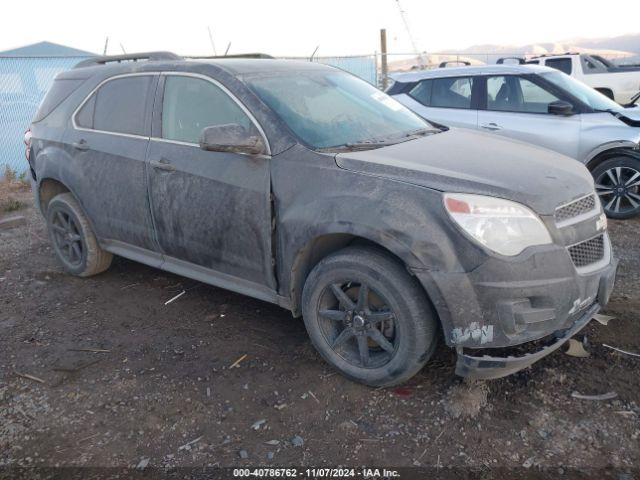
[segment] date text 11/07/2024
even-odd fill
[[[233,477],[240,478],[245,477],[268,478],[294,478],[298,477],[311,478],[360,478],[373,480],[395,478],[400,478],[400,474],[397,470],[382,468],[366,468],[308,468],[304,469],[290,468],[241,468],[233,470]]]

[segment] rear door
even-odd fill
[[[564,116],[548,114],[548,103],[564,99],[551,92],[543,85],[535,82],[535,76],[502,75],[485,77],[483,81],[487,100],[478,114],[478,125],[481,130],[523,141],[554,150],[574,158],[578,156],[581,123],[580,115]]]
[[[230,152],[205,151],[199,147],[199,136],[205,127],[232,123],[239,124],[264,137],[262,130],[243,105],[222,85],[209,77],[175,72],[163,74],[160,82],[154,115],[153,135],[148,152],[150,202],[159,244],[165,256],[165,268],[178,272],[182,269],[200,267],[205,281],[222,286],[228,275],[246,282],[243,292],[265,299],[265,293],[275,290],[271,246],[270,160],[267,155],[255,156]]]
[[[454,77],[427,79],[420,81],[408,92],[399,96],[398,100],[423,117],[446,126],[469,128],[477,129],[477,106],[475,100],[475,78],[470,76]]]
[[[65,142],[68,146],[76,175],[81,181],[77,183],[75,192],[92,222],[98,237],[117,249],[129,246],[141,247],[146,250],[157,250],[154,238],[147,193],[145,157],[150,135],[152,105],[158,76],[153,74],[129,74],[110,78],[100,84],[78,108],[72,118],[72,127],[65,133]]]

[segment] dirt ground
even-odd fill
[[[30,205],[12,213],[0,212],[0,217],[18,213],[27,217],[26,225],[0,230],[0,466],[143,466],[154,467],[267,465],[294,466],[380,465],[385,466],[474,467],[489,471],[510,468],[530,471],[551,466],[560,474],[573,468],[591,474],[604,467],[630,479],[640,463],[640,359],[607,349],[604,344],[640,353],[640,220],[609,223],[620,265],[616,289],[605,313],[615,317],[607,327],[594,322],[584,330],[591,356],[579,359],[558,351],[527,370],[507,378],[483,383],[466,383],[454,376],[455,355],[444,346],[408,385],[393,389],[372,389],[350,382],[332,371],[315,352],[307,338],[303,323],[278,307],[116,257],[110,271],[84,280],[66,275],[55,260],[41,218]],[[616,399],[601,401],[578,400],[571,393],[591,394],[617,393]],[[12,191],[15,200],[31,205],[29,191]],[[186,293],[169,305],[164,303],[185,289]]]

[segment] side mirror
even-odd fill
[[[200,148],[209,151],[242,153],[256,155],[265,153],[265,146],[260,136],[251,134],[245,127],[237,124],[225,124],[214,126],[206,127],[202,132],[199,140]]]
[[[574,114],[573,105],[565,101],[558,100],[548,104],[548,112],[549,114],[565,116],[569,116]]]

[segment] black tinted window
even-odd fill
[[[228,124],[238,124],[248,129],[255,128],[249,118],[236,102],[230,98],[228,94],[215,84],[203,79],[181,76],[167,76],[165,82],[162,116],[162,138],[192,143],[198,143],[201,132],[205,127]]]
[[[431,103],[432,85],[432,80],[423,80],[416,85],[409,93],[409,95],[419,102],[428,107]]]
[[[59,79],[54,81],[51,87],[39,107],[33,121],[37,122],[42,120],[67,98],[74,91],[84,82],[84,79]]]
[[[431,107],[458,108],[468,109],[471,108],[471,100],[473,81],[472,77],[463,77],[461,78],[446,78],[434,79],[433,82],[431,97]]]
[[[153,77],[144,75],[120,78],[108,81],[87,101],[76,117],[76,123],[81,127],[110,132],[140,135],[145,135],[145,113],[146,100]]]
[[[546,66],[559,70],[569,75],[571,74],[572,68],[572,62],[571,58],[560,58],[556,59],[547,59],[545,63]]]

